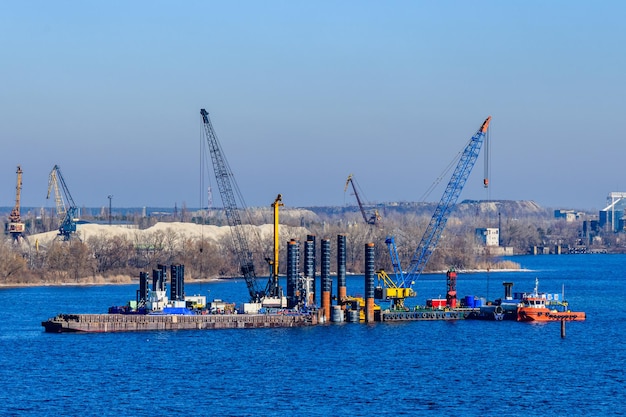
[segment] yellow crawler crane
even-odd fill
[[[365,321],[366,307],[365,300],[363,297],[347,296],[341,299],[340,301],[342,305],[347,306],[351,310],[359,312],[359,321],[363,322]],[[374,312],[380,312],[381,308],[379,304],[374,304]]]
[[[395,311],[409,311],[409,308],[405,306],[404,301],[407,298],[417,296],[412,287],[399,287],[393,279],[391,279],[383,269],[376,271],[379,282],[375,290],[376,294],[375,298],[377,299],[386,300],[391,302],[390,310]]]

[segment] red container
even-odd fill
[[[445,308],[447,304],[447,300],[445,299],[428,299],[427,302],[427,307],[436,308]]]

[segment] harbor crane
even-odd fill
[[[459,197],[476,162],[489,127],[491,116],[489,116],[469,141],[461,155],[455,169],[418,246],[412,256],[408,270],[404,272],[401,266],[395,241],[393,236],[387,237],[386,241],[394,270],[395,280],[389,277],[383,269],[378,271],[379,280],[383,281],[384,286],[379,287],[379,298],[388,299],[392,302],[392,308],[404,310],[404,298],[416,296],[412,287],[423,271],[437,245],[448,220],[449,216]],[[487,187],[488,181],[485,175],[484,184]],[[456,292],[455,287],[448,290]]]
[[[15,205],[11,212],[10,211],[8,226],[8,231],[12,238],[14,242],[19,241],[19,239],[24,237],[25,225],[22,221],[21,216],[20,210],[20,206],[22,183],[22,174],[23,172],[19,164],[16,171],[17,179]]]
[[[241,213],[246,214],[249,218],[244,201],[210,120],[208,112],[204,109],[200,109],[209,151],[211,156],[215,177],[223,204],[228,223],[232,233],[235,249],[241,272],[245,280],[249,293],[251,302],[269,306],[277,304],[281,307],[283,298],[278,282],[277,272],[278,264],[272,265],[272,269],[277,275],[271,274],[265,287],[261,287],[258,282],[254,262],[254,258],[242,226]],[[282,203],[280,194],[272,206],[277,210]],[[242,207],[240,208],[237,203],[238,199]]]
[[[356,187],[354,179],[352,173],[347,178],[344,189],[344,193],[346,192],[350,184],[351,184],[358,206],[362,216],[365,223],[371,225],[376,225],[381,221],[381,217],[377,210],[375,210],[369,215],[367,214]]]
[[[47,199],[49,199],[52,191],[54,191],[57,218],[59,218],[58,234],[65,242],[73,236],[76,231],[76,219],[78,215],[78,209],[74,201],[58,166],[59,165],[55,165],[49,175],[49,181]]]

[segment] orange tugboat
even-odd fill
[[[544,294],[538,292],[538,278],[532,294],[524,294],[521,303],[518,307],[517,314],[517,320],[524,322],[534,322],[567,321],[583,321],[587,318],[585,312],[573,312],[568,309],[568,303],[563,300],[554,299],[550,299]]]

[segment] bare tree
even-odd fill
[[[92,236],[86,241],[91,250],[96,263],[96,271],[101,274],[105,274],[114,271],[120,271],[128,268],[130,259],[133,252],[133,246],[131,241],[125,236],[118,236],[108,237],[103,234],[98,236]]]
[[[81,278],[95,275],[95,262],[92,251],[90,249],[87,244],[78,240],[69,241],[69,251],[68,263],[67,267],[71,274],[74,281],[79,282]]]
[[[135,258],[132,265],[140,269],[144,269],[151,265],[156,265],[163,262],[163,254],[165,245],[166,235],[163,231],[155,231],[155,232],[136,234],[134,238]]]
[[[7,240],[2,240],[0,243],[0,276],[4,282],[16,282],[20,277],[20,273],[21,273],[27,270],[27,262],[17,249],[17,246],[13,245]]]

